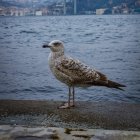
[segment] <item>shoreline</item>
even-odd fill
[[[102,129],[121,130],[140,130],[140,112],[139,107],[140,109],[140,104],[125,103],[111,102],[83,102],[85,101],[76,102],[76,107],[71,109],[57,109],[57,108],[62,102],[58,101],[30,100],[0,100],[0,125],[15,125],[36,126],[59,127],[66,128],[64,127],[73,128],[77,128],[94,129],[98,128]]]

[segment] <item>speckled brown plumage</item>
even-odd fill
[[[50,41],[49,45],[43,45],[43,48],[49,47],[51,50],[51,52],[49,56],[49,65],[52,72],[57,79],[62,82],[69,86],[69,94],[71,91],[71,86],[73,89],[73,97],[74,95],[74,87],[76,86],[80,87],[97,86],[105,86],[111,88],[115,88],[123,90],[119,87],[125,87],[125,86],[116,82],[114,82],[110,80],[108,80],[107,76],[96,70],[90,67],[76,59],[74,59],[66,55],[64,55],[64,47],[62,42],[58,40],[56,40],[51,42]],[[69,107],[70,105],[70,101],[69,102]],[[70,98],[68,99],[70,100]],[[70,94],[69,95],[70,97]]]

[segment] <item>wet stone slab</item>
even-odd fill
[[[140,130],[140,104],[116,103],[118,102],[76,102],[76,107],[71,109],[57,109],[57,107],[63,102],[55,101],[45,101],[23,100],[0,100],[0,125],[15,125],[38,126],[53,127],[74,128],[82,128],[91,129],[100,128],[104,129],[121,130]]]
[[[0,128],[0,140],[140,140],[140,132],[138,131],[128,131],[112,130],[94,129],[83,129],[65,128],[47,127],[35,127],[19,126],[1,125]]]

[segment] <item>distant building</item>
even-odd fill
[[[26,8],[20,8],[12,7],[6,12],[9,12],[9,14],[7,15],[12,16],[25,16],[29,14],[30,12],[31,11]]]
[[[40,9],[42,12],[43,17],[44,15],[48,15],[48,9],[46,8],[42,8]]]
[[[37,16],[42,16],[42,11],[36,11],[35,14]]]
[[[24,16],[25,14],[24,15],[24,10],[19,10],[18,12],[18,16]]]
[[[113,6],[112,13],[113,14],[121,14],[121,7],[119,6],[115,6],[114,8]]]
[[[28,8],[24,8],[24,15],[26,16],[30,16],[31,14],[31,12]]]
[[[85,11],[84,14],[88,15],[95,14],[95,12],[93,11]]]
[[[64,5],[62,4],[54,4],[56,5],[52,5],[50,8],[49,6],[48,15],[63,15],[64,13]]]
[[[102,8],[103,9],[96,9],[96,15],[100,15],[104,14],[104,13],[106,9]]]
[[[5,16],[7,14],[4,12],[4,8],[2,7],[0,7],[0,16]]]
[[[122,12],[124,14],[129,14],[129,10],[127,9],[123,9]]]
[[[8,10],[10,14],[10,16],[18,16],[18,9],[15,7],[11,7],[10,10]]]

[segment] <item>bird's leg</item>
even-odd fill
[[[68,103],[64,104],[67,105],[69,107],[74,107],[75,105],[75,91],[74,86],[70,87],[69,88],[69,92]]]
[[[62,109],[67,109],[71,107],[74,107],[75,105],[75,92],[74,85],[73,87],[69,87],[68,97],[68,101],[69,102],[65,103],[59,107],[57,108]],[[71,99],[71,97],[72,97],[72,98]]]
[[[74,107],[75,105],[75,89],[73,85],[72,90],[72,105],[70,106]]]
[[[71,87],[69,87],[68,100],[68,101],[69,102],[65,103],[59,107],[57,108],[62,109],[66,109],[71,107],[71,100],[70,102],[71,98]]]
[[[69,94],[69,98],[68,103],[70,107],[74,107],[75,105],[75,90],[73,85],[71,88],[70,86]]]
[[[70,105],[71,101],[70,103],[71,97],[71,87],[69,87],[69,92],[68,103],[68,107],[70,107]]]

